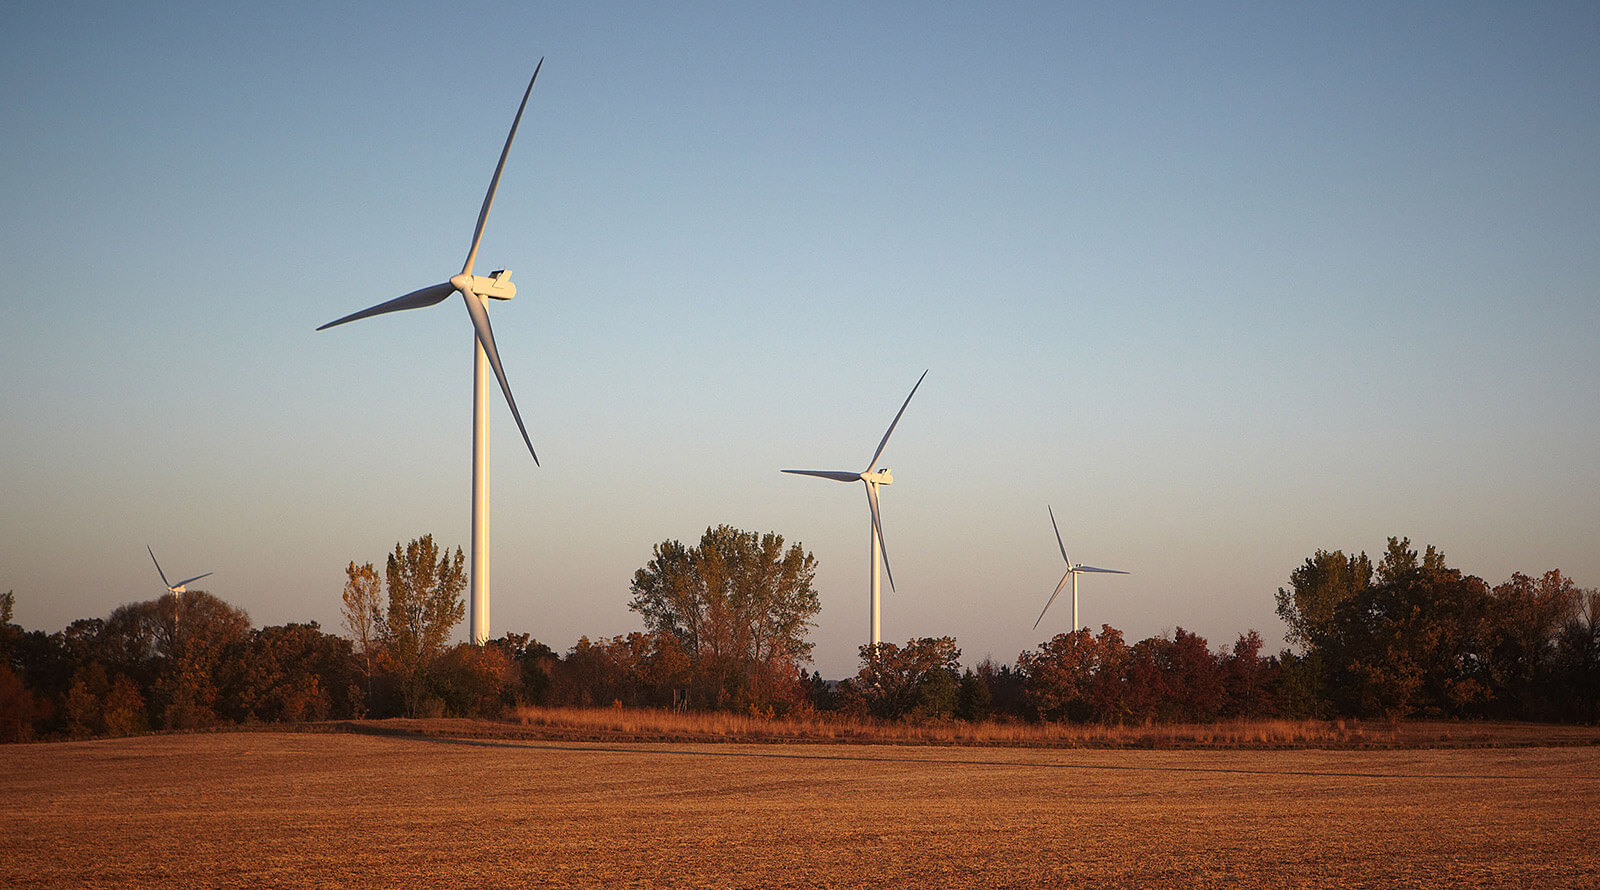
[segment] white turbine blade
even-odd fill
[[[1071,562],[1067,555],[1060,535],[1059,530],[1053,515],[1053,509],[1047,505],[1047,510],[1049,510],[1053,528],[1055,529],[1055,533],[1058,540],[1058,546],[1063,557],[1070,568]]]
[[[208,572],[185,580],[174,586],[176,588],[183,588],[188,584],[213,574],[213,572]]]
[[[877,495],[876,486],[863,480],[866,486],[870,507],[872,523],[875,531],[885,571],[891,586],[891,591],[895,589],[881,524],[879,502]]]
[[[785,469],[780,472],[792,474],[812,476],[830,479],[843,482],[853,482],[861,480],[861,473],[841,471],[801,470]]]
[[[1129,572],[1089,566],[1081,566],[1073,566],[1073,571],[1080,572],[1103,573],[1129,574]]]
[[[462,270],[463,275],[471,273],[490,209],[504,165],[530,94],[542,64],[541,58],[531,78],[510,130],[482,205],[469,251]]]
[[[1066,573],[1058,584],[1035,623],[1034,629],[1036,629],[1050,606],[1058,596],[1067,583],[1073,573],[1070,571]]]
[[[147,544],[147,551],[149,551],[153,561],[155,564],[162,579],[164,585],[170,589],[172,586],[168,582],[158,562],[153,554],[153,550]]]
[[[928,372],[926,369],[915,385],[887,430],[872,458],[868,468],[863,472],[870,472],[874,470],[884,448],[897,423],[915,392]]]
[[[531,455],[538,466],[538,460],[518,410],[497,352],[487,312],[480,297],[472,293],[463,291],[462,295],[472,320],[479,341],[498,380],[514,418]]]
[[[349,322],[381,314],[433,305],[449,297],[456,290],[452,284],[446,282],[417,290],[374,306],[343,317],[318,327],[319,331]]]

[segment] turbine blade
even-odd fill
[[[1059,530],[1053,515],[1053,509],[1047,505],[1047,510],[1049,510],[1053,528],[1055,529],[1055,533],[1058,540],[1058,546],[1063,557],[1070,568],[1071,562],[1067,555],[1060,535]]]
[[[469,251],[462,270],[462,274],[471,274],[482,235],[502,171],[528,99],[542,64],[541,58],[531,78],[513,122],[482,205]],[[509,389],[507,393],[509,400]]]
[[[853,482],[861,480],[861,474],[847,471],[828,471],[783,469],[783,473],[820,477],[843,482]]]
[[[496,376],[527,447],[537,466],[538,459],[519,413],[498,355],[488,315],[481,298],[469,292],[463,292],[462,295],[473,323],[479,343],[481,344]]]
[[[1069,571],[1061,580],[1058,584],[1035,623],[1034,629],[1036,629],[1050,606],[1064,588],[1072,573]]]
[[[891,586],[891,590],[895,589],[881,523],[879,502],[875,485],[864,480],[867,490],[871,513],[872,523],[877,539],[885,570]]]
[[[208,572],[180,582],[176,587],[180,588],[184,587],[188,584],[213,574],[213,572]]]
[[[888,440],[910,400],[928,372],[926,369],[916,383],[886,432],[873,456],[872,460],[865,472],[870,472],[874,470]]]
[[[154,562],[163,581],[163,584],[170,589],[173,586],[168,583],[163,571],[160,567],[158,562],[153,554],[153,550],[147,544],[147,551],[149,551],[153,561]]]
[[[446,282],[417,290],[385,302],[343,317],[318,327],[319,331],[349,322],[381,314],[433,305],[449,297],[456,290],[452,284]]]
[[[1073,567],[1073,571],[1080,572],[1103,573],[1129,574],[1129,572],[1118,570],[1079,565]]]

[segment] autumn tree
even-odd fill
[[[866,712],[881,719],[918,721],[948,719],[953,716],[959,701],[961,678],[959,659],[961,652],[953,637],[911,639],[903,647],[892,643],[864,644],[859,649],[862,666],[845,691],[846,696],[859,697]]]
[[[1237,638],[1230,654],[1223,659],[1222,674],[1226,695],[1223,715],[1252,719],[1275,716],[1277,712],[1275,690],[1278,662],[1271,657],[1263,658],[1260,654],[1263,644],[1260,634],[1253,629]]]
[[[351,641],[322,631],[316,622],[263,627],[228,649],[218,670],[222,691],[220,711],[236,722],[292,722],[356,716],[363,711],[363,697],[355,681]]]
[[[458,546],[453,555],[441,555],[430,533],[403,545],[397,543],[386,563],[387,603],[374,625],[385,665],[398,683],[405,712],[415,717],[431,695],[428,688],[430,673],[454,627],[466,616],[462,594],[466,586],[464,553]]]
[[[1097,638],[1086,628],[1059,634],[1042,644],[1037,651],[1029,650],[1019,654],[1017,667],[1023,678],[1023,694],[1029,713],[1042,720],[1083,722],[1092,719],[1108,722],[1119,721],[1127,710],[1124,665],[1129,656],[1120,631],[1103,624],[1101,633]]]
[[[202,590],[190,590],[179,593],[168,592],[155,600],[126,604],[115,609],[100,629],[94,648],[105,655],[107,670],[129,677],[136,687],[145,690],[157,724],[165,729],[186,729],[210,725],[217,720],[218,687],[215,674],[225,648],[246,638],[250,630],[249,614]]]
[[[127,677],[118,675],[111,684],[101,707],[102,726],[106,734],[115,736],[128,735],[147,730],[149,726],[146,713],[146,703],[138,686]]]
[[[377,638],[377,630],[384,617],[384,610],[381,584],[373,564],[369,562],[358,567],[352,559],[346,568],[347,580],[342,596],[341,618],[344,627],[348,632],[358,651],[370,661],[370,655]]]
[[[35,725],[49,717],[49,704],[28,688],[25,649],[26,632],[19,626],[11,623],[15,599],[13,591],[0,594],[0,742],[26,741],[34,737]]]
[[[384,617],[381,584],[373,564],[369,562],[358,567],[352,559],[346,568],[347,580],[342,596],[341,620],[361,656],[364,669],[364,680],[368,707],[370,707],[372,694],[372,659],[378,636],[377,630]]]
[[[518,666],[501,647],[461,643],[446,649],[436,663],[433,688],[444,704],[446,713],[454,716],[485,719],[499,718],[508,706],[515,704],[519,675]]]
[[[1485,676],[1481,636],[1489,598],[1488,586],[1480,579],[1447,567],[1443,553],[1430,545],[1420,560],[1407,539],[1390,538],[1387,553],[1375,572],[1374,584],[1337,604],[1317,644],[1317,651],[1325,657],[1333,703],[1341,712],[1362,717],[1400,717],[1418,714],[1462,716],[1491,695]]]
[[[35,725],[48,715],[48,705],[27,688],[22,677],[12,670],[9,664],[0,663],[0,742],[11,742],[28,741],[34,737]]]
[[[1536,579],[1518,572],[1489,592],[1482,638],[1488,682],[1492,691],[1494,716],[1527,719],[1550,719],[1557,710],[1558,700],[1566,695],[1558,670],[1559,639],[1564,626],[1578,612],[1583,592],[1559,571],[1551,571]]]
[[[486,645],[500,649],[517,667],[517,680],[516,696],[518,703],[541,705],[549,704],[548,693],[553,675],[559,665],[560,657],[546,645],[535,640],[527,633],[508,633],[503,637],[488,641]]]
[[[1564,693],[1555,714],[1562,719],[1590,723],[1600,722],[1600,589],[1579,590],[1573,611],[1563,623],[1557,637],[1555,664],[1556,679]]]
[[[689,659],[697,699],[712,707],[752,707],[786,704],[799,693],[802,665],[810,661],[811,643],[805,640],[820,606],[813,584],[816,562],[798,543],[785,549],[783,536],[770,532],[763,535],[723,526],[707,529],[696,547],[671,539],[653,547],[653,558],[633,576],[629,608],[641,614],[649,631],[675,636]]]
[[[561,661],[551,679],[549,695],[552,706],[587,707],[610,705],[614,702],[626,704],[633,698],[636,682],[635,674],[604,638],[594,643],[586,635],[581,637]]]
[[[1226,700],[1223,669],[1219,659],[1209,648],[1206,639],[1179,627],[1173,633],[1167,661],[1170,719],[1191,722],[1210,722],[1218,719]]]
[[[72,683],[65,697],[63,710],[67,734],[73,738],[84,738],[102,734],[104,730],[104,701],[110,690],[110,681],[103,666],[98,662],[92,661],[82,665],[75,671]]]
[[[695,680],[688,652],[676,636],[663,632],[642,633],[635,631],[626,635],[593,640],[583,636],[563,660],[553,666],[548,694],[549,704],[565,706],[621,705],[631,707],[667,707],[674,703],[675,693],[687,689]]]

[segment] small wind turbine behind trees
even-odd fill
[[[213,572],[207,572],[184,580],[175,585],[169,582],[153,553],[153,549],[147,543],[147,548],[166,588],[170,592],[176,594],[186,592],[186,585],[208,576]]]
[[[510,280],[511,270],[499,270],[486,277],[473,275],[473,268],[501,172],[543,60],[539,60],[509,132],[478,217],[470,248],[461,272],[445,282],[432,285],[322,325],[319,330],[380,314],[434,305],[460,292],[474,328],[474,355],[471,556],[470,585],[471,608],[470,637],[472,644],[481,644],[487,639],[489,618],[488,374],[491,367],[536,466],[537,458],[515,402],[495,345],[484,299],[510,300],[515,294],[515,286]]]
[[[1075,633],[1079,628],[1078,593],[1078,574],[1083,573],[1101,573],[1130,574],[1124,571],[1102,568],[1072,563],[1066,552],[1051,508],[1047,505],[1058,542],[1058,546],[1067,566],[1067,570],[1036,621],[1034,628],[1037,628],[1045,613],[1066,584],[1070,577],[1072,585],[1073,623],[1072,629]]]
[[[865,484],[871,515],[869,547],[870,561],[870,637],[872,646],[876,648],[880,641],[880,556],[883,572],[888,574],[891,590],[894,585],[882,534],[877,486],[891,484],[893,480],[889,469],[877,470],[877,464],[889,438],[912,397],[927,373],[926,369],[913,388],[886,432],[865,471],[781,470],[785,473],[820,477],[848,483],[860,481]]]

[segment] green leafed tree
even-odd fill
[[[639,613],[651,631],[676,636],[690,659],[694,690],[701,705],[736,708],[782,706],[797,697],[802,665],[810,661],[812,644],[805,639],[821,606],[813,585],[816,561],[797,543],[786,548],[781,534],[742,531],[723,525],[707,529],[696,547],[671,539],[653,547],[653,558],[633,576],[629,608]]]
[[[1341,551],[1330,552],[1320,549],[1290,574],[1290,588],[1279,588],[1276,597],[1276,613],[1287,625],[1286,640],[1309,651],[1317,647],[1339,604],[1366,589],[1372,584],[1373,566],[1364,552],[1354,557],[1348,557]]]

